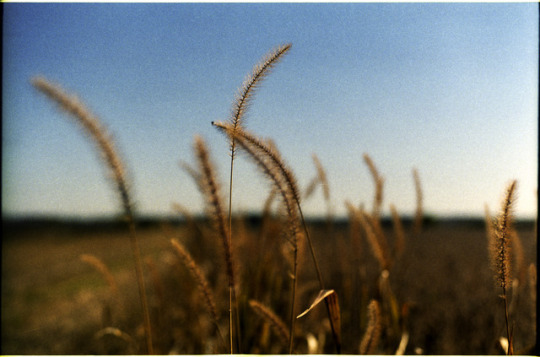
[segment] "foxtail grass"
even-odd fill
[[[292,45],[287,43],[287,45],[279,46],[266,55],[253,69],[251,73],[246,77],[243,84],[237,93],[230,119],[234,132],[243,125],[244,118],[256,91],[262,82]],[[229,188],[229,211],[228,215],[229,227],[229,245],[232,245],[232,199],[234,168],[234,162],[236,150],[236,144],[234,136],[230,140],[230,148],[231,154]],[[233,311],[233,304],[236,312],[236,342],[238,353],[240,353],[240,331],[238,311],[238,303],[234,286],[230,291],[230,310]],[[233,353],[232,342],[231,336],[231,347],[230,352]],[[232,337],[232,328],[230,334]],[[230,318],[232,320],[232,312]]]
[[[368,306],[368,325],[365,333],[360,344],[360,354],[364,355],[369,354],[373,354],[376,352],[377,348],[380,338],[382,330],[381,308],[379,304],[376,300],[372,300]]]
[[[201,296],[205,303],[208,312],[215,327],[221,341],[225,344],[225,341],[219,327],[217,310],[214,297],[209,284],[203,273],[192,257],[181,243],[176,239],[171,239],[170,241],[175,251],[197,284]]]
[[[368,167],[375,185],[375,192],[373,202],[372,216],[376,218],[380,218],[381,209],[383,200],[383,196],[384,178],[380,175],[378,170],[370,156],[364,152],[363,157],[365,163]]]
[[[501,297],[504,302],[505,318],[506,332],[508,343],[508,347],[506,351],[509,355],[513,354],[513,337],[510,329],[508,291],[512,285],[511,274],[511,246],[513,211],[515,200],[515,196],[517,181],[513,180],[508,186],[502,204],[501,208],[496,220],[496,225],[493,230],[493,237],[491,240],[492,246],[490,247],[491,251],[490,255],[493,268],[496,274],[496,281],[498,286],[502,289],[502,293]]]
[[[389,270],[392,264],[389,247],[381,227],[379,220],[375,217],[366,212],[358,211],[358,218],[365,231],[367,240],[374,256],[377,260],[381,268],[381,272]]]
[[[293,252],[293,262],[291,308],[290,331],[290,340],[289,349],[291,354],[293,349],[294,314],[294,310],[296,295],[297,271],[298,247],[298,212],[295,203],[295,198],[298,194],[298,189],[294,178],[291,173],[280,158],[278,152],[273,148],[252,135],[245,132],[245,130],[234,129],[231,124],[214,122],[213,125],[230,137],[235,137],[235,141],[247,152],[257,165],[271,180],[280,194],[287,213],[288,221],[288,234],[286,234],[287,241],[291,244]],[[279,160],[279,164],[275,163]]]
[[[281,194],[287,207],[287,211],[290,216],[292,222],[297,222],[298,213],[308,242],[308,243],[320,286],[320,290],[324,290],[324,285],[312,242],[307,227],[302,211],[300,202],[301,198],[296,179],[291,169],[285,163],[275,146],[271,145],[245,130],[235,130],[228,124],[215,122],[212,124],[230,137],[234,136],[239,144],[274,183]],[[340,349],[339,338],[336,333],[337,329],[333,325],[331,312],[326,300],[325,300],[332,329],[338,353]],[[291,232],[296,238],[296,223],[292,223]],[[297,246],[295,242],[293,251],[295,255],[295,271],[296,265]],[[294,312],[291,315],[291,329],[294,322]],[[290,310],[294,310],[294,305]]]
[[[122,204],[124,213],[129,229],[131,246],[135,263],[135,267],[144,322],[147,350],[148,354],[153,354],[153,350],[151,324],[142,267],[141,255],[135,229],[135,222],[132,203],[129,192],[126,176],[126,172],[122,161],[115,148],[114,142],[98,118],[92,114],[76,96],[68,94],[59,86],[42,77],[37,77],[32,80],[34,87],[44,94],[50,99],[58,104],[60,108],[75,119],[77,124],[81,126],[94,143],[111,173]]]

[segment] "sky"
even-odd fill
[[[2,101],[2,213],[4,217],[35,215],[76,217],[115,216],[122,210],[108,174],[92,144],[75,123],[29,83],[34,76],[41,75],[78,96],[112,133],[128,171],[130,186],[138,215],[171,215],[174,201],[198,214],[205,203],[191,177],[179,165],[180,161],[195,166],[193,143],[196,134],[207,142],[221,182],[223,194],[227,195],[230,159],[227,139],[209,124],[214,120],[229,120],[237,89],[264,55],[280,44],[292,43],[292,47],[259,88],[245,119],[247,129],[274,142],[304,190],[316,173],[311,154],[316,153],[327,173],[333,212],[344,216],[346,201],[371,208],[375,187],[361,155],[368,152],[385,181],[383,213],[388,214],[390,202],[404,215],[414,214],[416,200],[412,170],[417,167],[422,183],[425,213],[436,216],[483,216],[486,203],[493,213],[498,211],[506,186],[515,178],[518,182],[515,215],[526,218],[536,217],[538,170],[538,3],[373,3],[311,4],[297,3],[205,4],[201,3],[135,4],[40,4],[4,3]],[[260,211],[272,185],[246,156],[241,153],[235,167],[233,211],[237,212]],[[326,208],[321,189],[301,204],[307,216],[324,215]]]

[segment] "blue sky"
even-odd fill
[[[505,186],[513,179],[518,179],[517,215],[531,217],[536,214],[538,159],[538,3],[466,4],[380,4],[347,3],[339,4],[4,4],[3,50],[2,213],[8,215],[38,214],[80,216],[111,215],[120,212],[115,193],[92,145],[77,126],[31,86],[30,79],[40,74],[77,94],[108,127],[128,167],[134,197],[140,214],[170,214],[173,201],[199,213],[203,201],[190,177],[177,165],[181,161],[193,163],[193,136],[199,134],[208,142],[225,190],[228,185],[228,142],[209,124],[213,120],[228,120],[236,91],[256,63],[276,45],[292,42],[292,48],[258,90],[246,120],[247,127],[259,135],[272,138],[297,176],[300,186],[305,187],[316,172],[310,155],[316,153],[327,171],[335,214],[345,214],[345,200],[371,207],[374,186],[361,154],[369,153],[385,180],[384,214],[392,202],[402,214],[414,213],[415,197],[411,168],[416,167],[422,179],[425,210],[432,215],[483,215],[484,204],[497,211]],[[246,157],[241,157],[236,168],[235,211],[259,210],[271,186]],[[303,204],[306,214],[324,214],[324,202],[321,191]]]

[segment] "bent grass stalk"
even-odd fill
[[[292,355],[293,347],[293,335],[295,321],[294,316],[294,310],[296,294],[297,270],[298,244],[297,246],[298,226],[298,214],[295,207],[292,182],[287,182],[278,168],[269,161],[267,156],[262,154],[257,150],[257,146],[247,141],[243,135],[239,135],[244,130],[234,130],[231,124],[212,122],[213,125],[230,137],[235,137],[236,142],[248,153],[265,175],[267,175],[274,184],[282,197],[286,209],[288,220],[288,232],[286,238],[293,248],[293,265],[291,301],[290,336],[289,351]],[[266,147],[270,151],[274,149]],[[261,141],[260,145],[264,145]]]
[[[320,290],[325,290],[322,277],[313,246],[302,211],[300,203],[300,192],[298,188],[296,179],[291,169],[285,163],[275,146],[267,143],[245,130],[237,128],[236,131],[230,124],[215,122],[211,123],[230,137],[235,137],[237,141],[248,154],[257,162],[276,184],[286,201],[292,199],[298,211],[308,243],[313,260],[319,282]],[[339,354],[340,348],[339,337],[337,334],[337,329],[333,324],[332,313],[326,299],[325,301],[334,339],[336,343],[336,348]],[[295,255],[295,271],[296,265],[297,246],[295,245],[294,253]],[[294,314],[291,314],[291,318],[294,322]]]
[[[150,318],[143,274],[140,249],[136,235],[134,215],[125,173],[124,166],[116,150],[112,139],[103,126],[97,117],[91,114],[81,101],[76,96],[67,94],[63,89],[42,77],[35,77],[32,81],[33,86],[59,105],[62,110],[71,115],[90,137],[95,144],[103,159],[113,176],[117,191],[119,194],[129,229],[129,233],[132,251],[135,263],[135,267],[144,322],[146,339],[147,350],[148,354],[153,354],[152,336]]]
[[[246,77],[242,86],[237,95],[233,108],[233,112],[230,121],[233,126],[233,130],[240,128],[247,110],[256,90],[262,81],[270,72],[284,54],[292,47],[291,43],[283,46],[279,46],[264,57],[253,69],[251,74]],[[233,135],[230,144],[231,158],[230,165],[228,221],[229,223],[229,245],[232,245],[232,201],[233,181],[234,161],[236,149],[236,143]],[[235,287],[232,287],[229,292],[230,315],[229,320],[233,319],[232,313],[233,305],[236,312],[236,342],[238,353],[240,353],[240,333],[238,304]],[[232,323],[231,321],[230,342],[230,352],[233,353],[232,342]]]

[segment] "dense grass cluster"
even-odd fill
[[[316,175],[306,189],[300,189],[293,170],[286,162],[273,142],[245,129],[243,119],[257,87],[273,67],[290,50],[291,44],[274,49],[255,67],[238,92],[229,121],[211,123],[230,144],[231,158],[227,197],[212,161],[212,155],[201,136],[194,139],[195,165],[184,165],[205,198],[207,217],[195,220],[181,204],[174,204],[187,223],[179,229],[170,226],[167,231],[169,243],[167,259],[148,257],[139,247],[135,218],[122,164],[109,137],[99,122],[84,106],[57,86],[42,78],[33,81],[36,88],[55,101],[82,126],[97,145],[110,169],[125,212],[135,265],[140,305],[140,320],[131,329],[120,313],[130,303],[123,300],[122,292],[108,268],[97,256],[83,255],[82,261],[97,269],[107,281],[110,290],[103,302],[103,327],[95,334],[105,353],[273,353],[326,353],[379,354],[438,353],[432,345],[436,339],[414,325],[415,311],[424,309],[423,302],[434,305],[450,296],[431,296],[427,301],[412,291],[413,285],[421,293],[430,289],[422,286],[424,276],[408,276],[416,260],[429,251],[428,235],[423,226],[422,191],[419,172],[413,168],[412,180],[417,199],[416,215],[411,222],[404,222],[395,206],[390,204],[391,219],[388,223],[381,215],[384,204],[384,178],[369,155],[364,153],[363,159],[376,187],[370,211],[353,199],[344,203],[348,211],[348,225],[337,225],[332,212],[328,179],[324,167],[317,156],[313,156]],[[502,294],[503,308],[489,311],[494,321],[504,312],[506,333],[487,333],[478,341],[466,333],[461,338],[471,340],[471,353],[483,348],[485,352],[532,353],[536,334],[534,321],[515,319],[535,309],[535,265],[527,261],[517,230],[512,228],[512,207],[516,184],[514,180],[508,190],[495,225],[486,209],[486,224],[491,258]],[[234,212],[233,179],[235,155],[238,150],[243,151],[272,186],[256,223]],[[305,221],[301,203],[312,198],[320,186],[327,208],[326,220],[315,225]],[[454,284],[451,278],[425,261],[423,269],[448,285]],[[458,353],[467,353],[465,341],[455,341]],[[472,310],[467,318],[486,317],[486,313]],[[514,253],[516,264],[510,261]],[[511,268],[518,273],[513,278]]]

